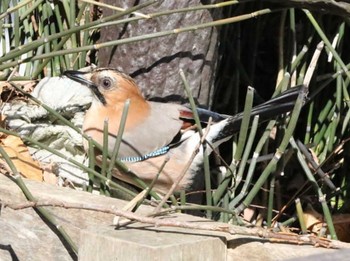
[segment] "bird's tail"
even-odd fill
[[[259,122],[266,121],[284,113],[291,111],[294,107],[296,100],[301,97],[306,101],[306,94],[307,88],[304,86],[297,86],[299,87],[294,87],[286,91],[266,102],[253,108],[251,112],[251,118],[259,114]],[[240,113],[234,116],[230,116],[206,128],[210,128],[206,134],[205,140],[212,145],[205,148],[209,154],[222,143],[230,139],[233,135],[239,131],[243,117],[243,113]],[[189,171],[194,179],[199,176],[197,175],[201,170],[204,155],[201,151],[204,149],[201,146],[199,153],[197,153],[192,162]],[[196,135],[192,135],[183,145],[185,147],[183,151],[188,151],[192,152],[194,147],[199,143],[201,139],[199,134],[197,132]]]
[[[307,89],[304,85],[302,85],[295,87],[291,88],[266,102],[254,107],[251,112],[251,118],[259,114],[259,121],[260,123],[271,119],[292,110],[297,99],[299,95],[303,95],[305,101],[306,101]],[[207,140],[212,143],[221,143],[226,140],[230,138],[233,134],[239,131],[242,121],[243,117],[243,113],[239,113],[224,120],[210,127],[209,134],[208,132]]]

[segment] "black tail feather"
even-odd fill
[[[307,89],[304,85],[300,85],[292,88],[269,100],[264,103],[254,107],[251,112],[251,118],[259,114],[259,121],[260,123],[274,118],[275,117],[290,111],[294,108],[295,103],[300,93],[303,92],[304,94],[304,99],[306,99],[307,92],[306,94]],[[242,121],[243,117],[243,113],[240,113],[228,118],[227,119],[227,123],[220,132],[218,136],[211,142],[214,142],[232,135],[239,131]]]

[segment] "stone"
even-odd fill
[[[300,258],[316,254],[339,254],[340,250],[318,248],[311,246],[275,243],[257,237],[241,235],[233,235],[221,232],[173,227],[157,227],[153,225],[136,222],[117,230],[113,225],[114,215],[90,210],[76,209],[66,209],[62,207],[44,207],[51,212],[53,216],[78,246],[78,255],[80,260],[112,260],[111,257],[118,257],[118,260],[171,260],[284,260],[292,258]],[[39,216],[32,208],[13,210],[7,207],[1,209],[0,218],[0,260],[70,260],[74,258],[58,237]],[[97,205],[105,208],[114,207],[121,210],[128,202],[121,200],[56,186],[40,182],[23,179],[25,183],[34,196],[39,200],[81,204],[85,203]],[[16,184],[8,177],[0,174],[0,202],[15,204],[27,202],[24,195]],[[185,214],[176,213],[160,217],[176,221],[184,221],[199,224],[222,225],[221,223]],[[143,205],[137,210],[137,214],[144,216],[153,212],[153,207]],[[251,229],[242,227],[237,227],[240,231],[248,233]],[[350,245],[344,243],[344,247],[349,247]],[[341,253],[345,256],[346,252]]]

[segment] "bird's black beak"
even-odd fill
[[[88,87],[94,85],[91,81],[87,80],[85,76],[88,73],[84,72],[71,70],[68,70],[63,72],[63,75],[66,76],[72,80],[80,83]]]
[[[91,81],[86,78],[86,76],[88,73],[89,72],[85,72],[70,70],[68,70],[63,72],[63,75],[74,81],[75,81],[83,85],[88,87],[95,95],[103,105],[106,105],[106,101],[102,93],[99,91],[98,86]]]

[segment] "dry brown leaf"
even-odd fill
[[[19,137],[12,136],[8,136],[0,140],[4,149],[9,156],[19,172],[25,177],[31,179],[35,180],[42,181],[42,171],[38,162],[33,159],[30,154],[27,148]],[[0,160],[2,164],[6,164],[5,163],[1,156]]]
[[[4,127],[5,126],[5,122],[6,116],[0,113],[0,127]],[[5,135],[2,133],[0,133],[0,139]]]
[[[37,82],[36,80],[28,80],[24,81],[14,81],[15,84],[22,86],[23,90],[27,92],[31,92],[34,88]],[[12,88],[11,84],[7,81],[0,81],[0,90],[6,89],[10,89]]]
[[[0,89],[1,101],[4,102],[10,102],[16,99],[22,99],[23,95],[19,92],[14,89],[9,82],[5,81],[0,81]],[[31,93],[34,89],[34,88],[37,83],[38,82],[33,80],[29,80],[27,81],[14,81],[14,83],[21,87],[24,92]]]
[[[50,163],[46,164],[41,164],[41,166],[43,170],[43,181],[50,184],[57,185],[58,183],[58,177],[55,173],[55,171],[57,168],[57,164],[53,163]]]
[[[243,219],[249,222],[253,221],[253,218],[256,217],[256,209],[254,208],[247,207],[249,208],[244,209],[243,214]]]
[[[340,241],[346,242],[350,242],[350,214],[336,214],[332,216],[333,223],[337,236]],[[320,230],[325,224],[324,220],[323,215],[319,213],[310,207],[308,207],[307,211],[304,212],[304,217],[306,224],[307,228],[312,232],[316,234],[318,234]]]
[[[30,93],[33,92],[35,85],[36,87],[37,81],[31,80],[30,81],[26,81],[16,82],[18,84],[22,86],[23,91]]]
[[[311,206],[308,206],[304,213],[304,218],[307,229],[316,234],[319,232],[323,225],[323,216],[312,208]]]
[[[44,182],[49,184],[56,185],[58,184],[58,179],[57,175],[53,174],[55,173],[44,171],[43,176],[43,180]]]
[[[8,82],[6,81],[0,81],[0,90],[4,90],[2,89],[7,88],[10,86]]]
[[[340,241],[347,242],[349,243],[350,241],[350,214],[338,214],[333,216],[333,222],[336,232],[337,236]]]

